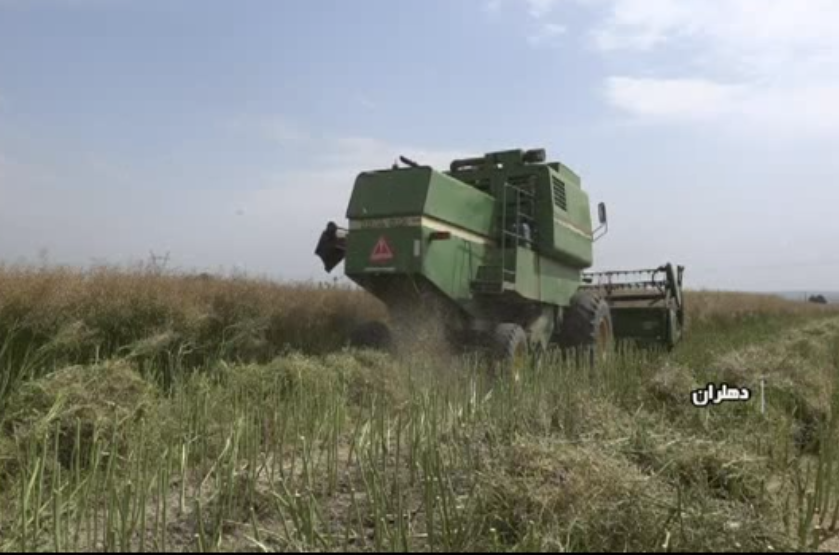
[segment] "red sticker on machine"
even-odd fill
[[[373,262],[384,262],[393,259],[393,253],[385,237],[383,236],[378,241],[371,255],[370,260]]]

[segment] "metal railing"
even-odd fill
[[[516,252],[513,250],[513,257],[509,256],[509,250],[513,247],[518,247],[523,245],[532,246],[535,242],[535,193],[509,182],[505,182],[502,189],[501,202],[501,258],[502,282],[509,281],[515,281],[516,275]],[[509,211],[514,200],[515,205],[514,218],[510,218]],[[509,198],[511,194],[515,195],[513,199]],[[508,267],[512,264],[512,268]]]

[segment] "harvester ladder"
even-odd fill
[[[477,278],[472,284],[473,289],[478,292],[488,294],[498,294],[516,288],[517,270],[517,248],[521,246],[532,246],[535,242],[535,196],[534,179],[528,178],[527,183],[512,183],[508,180],[501,185],[498,201],[499,207],[496,223],[500,231],[498,248],[492,261],[479,269]],[[526,225],[528,229],[527,234],[524,230]]]
[[[501,274],[502,283],[516,281],[517,247],[522,246],[531,246],[534,241],[533,235],[535,227],[535,192],[532,187],[524,188],[518,184],[513,184],[508,181],[503,185],[501,207]],[[508,213],[513,208],[513,215]]]

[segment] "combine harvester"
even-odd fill
[[[401,157],[402,166],[358,175],[347,211],[348,230],[330,221],[315,250],[329,274],[344,260],[347,277],[387,305],[391,322],[368,322],[357,328],[350,339],[352,346],[390,350],[401,332],[410,334],[423,317],[436,319],[452,346],[485,346],[516,375],[531,355],[555,346],[604,355],[622,340],[673,348],[681,338],[684,325],[683,268],[668,264],[655,269],[630,272],[585,273],[593,264],[593,244],[608,231],[606,206],[599,204],[599,228],[593,229],[590,203],[577,175],[563,164],[546,162],[545,149],[504,151],[452,162],[449,171],[442,172]]]

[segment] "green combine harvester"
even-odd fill
[[[545,149],[499,151],[476,158],[455,160],[445,172],[400,157],[403,167],[361,173],[356,180],[347,212],[348,229],[330,221],[315,250],[329,274],[343,261],[347,277],[388,306],[389,322],[368,322],[357,328],[350,339],[356,347],[390,349],[398,332],[409,333],[421,318],[435,318],[453,346],[485,346],[513,371],[519,371],[532,354],[557,346],[603,355],[623,341],[673,348],[681,338],[685,320],[682,281],[684,268],[667,264],[654,269],[629,272],[585,273],[593,264],[593,244],[608,230],[606,206],[601,203],[598,208],[600,226],[594,230],[589,199],[576,173],[558,162],[547,162]]]

